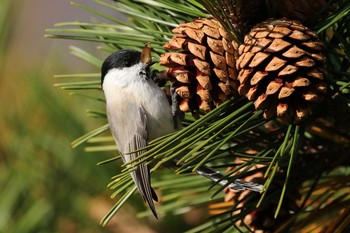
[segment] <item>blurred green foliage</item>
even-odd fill
[[[64,110],[67,103],[64,99],[58,97],[49,83],[43,81],[45,77],[39,72],[33,72],[29,74],[22,74],[21,80],[14,76],[12,81],[20,83],[15,89],[4,90],[10,94],[17,94],[15,102],[11,101],[3,101],[0,109],[8,109],[1,112],[1,120],[4,125],[1,129],[2,133],[0,137],[1,144],[0,181],[0,232],[76,232],[73,228],[80,232],[84,229],[96,229],[92,232],[98,232],[98,222],[89,220],[87,204],[93,196],[97,196],[99,190],[104,187],[102,180],[106,180],[106,170],[99,169],[91,170],[98,160],[92,156],[82,158],[81,150],[71,150],[67,135],[78,134],[83,131],[81,124],[72,114]],[[98,185],[88,185],[93,183]]]
[[[8,35],[8,30],[9,32],[8,26],[8,22],[11,5],[10,2],[12,1],[8,0],[0,0],[0,76],[1,74],[2,69],[3,65],[3,62],[4,52]]]

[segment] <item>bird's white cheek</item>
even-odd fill
[[[106,74],[103,86],[103,91],[106,88],[114,86],[116,87],[123,88],[128,87],[128,86],[133,84],[136,82],[140,81],[139,73],[143,66],[142,62],[132,67],[127,67],[120,69],[114,68],[108,71],[108,73]]]
[[[104,88],[104,93],[107,105],[109,105],[113,102],[114,102],[115,99],[118,99],[118,89],[114,87],[107,85]]]

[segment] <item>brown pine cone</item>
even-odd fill
[[[245,36],[244,43],[239,48],[239,58],[237,61],[237,68],[239,71],[238,79],[240,83],[239,89],[239,93],[246,96],[249,100],[254,101],[255,108],[264,110],[264,119],[270,119],[276,116],[284,122],[288,123],[304,121],[312,112],[312,106],[321,101],[328,88],[325,81],[326,72],[324,68],[326,59],[323,53],[324,46],[315,33],[300,23],[283,18],[284,19],[270,19],[254,27],[250,33]]]
[[[238,86],[237,73],[235,66],[237,44],[230,40],[226,32],[219,22],[213,18],[205,18],[203,19],[197,19],[192,22],[181,24],[173,30],[174,35],[172,39],[164,45],[164,48],[176,51],[163,54],[160,59],[160,64],[164,66],[168,67],[165,72],[168,78],[173,82],[176,87],[176,93],[180,96],[179,107],[181,111],[186,112],[198,113],[199,108],[204,113],[206,113],[226,100]]]

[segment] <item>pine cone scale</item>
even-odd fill
[[[265,71],[271,72],[272,71],[277,71],[284,66],[287,62],[287,61],[278,57],[273,57],[272,59],[267,65],[265,69]],[[264,54],[264,56],[269,56],[269,54]]]
[[[204,40],[205,35],[203,31],[196,29],[198,30],[194,29],[188,28],[185,31],[185,33],[192,39],[193,39],[199,43],[203,43],[203,38]]]
[[[280,39],[276,39],[274,40],[273,40],[271,44],[270,44],[268,48],[265,49],[265,51],[270,53],[279,52],[286,49],[287,48],[291,46],[291,44],[290,43],[285,41],[285,40]],[[271,41],[270,39],[269,41]]]

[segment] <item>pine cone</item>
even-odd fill
[[[161,65],[168,67],[165,72],[168,78],[173,82],[176,87],[176,93],[180,96],[179,107],[181,111],[186,112],[191,111],[195,117],[199,109],[206,113],[226,100],[238,86],[237,73],[235,66],[235,53],[238,46],[230,40],[226,32],[219,22],[213,18],[207,18],[203,19],[197,19],[192,22],[181,24],[173,30],[174,35],[172,39],[164,45],[165,49],[180,51],[166,53],[161,56],[160,61]]]
[[[301,22],[306,25],[310,24],[313,21],[317,20],[320,16],[322,12],[326,9],[328,0],[273,0],[273,6],[275,11],[277,15],[281,17],[285,17],[292,20],[297,20]]]
[[[285,19],[270,19],[254,27],[250,33],[245,36],[244,43],[239,48],[239,58],[237,61],[237,68],[239,72],[238,80],[241,82],[238,90],[241,95],[245,95],[249,100],[254,101],[256,110],[264,109],[264,119],[271,119],[277,115],[284,123],[297,122],[304,120],[311,114],[313,105],[320,102],[327,89],[325,82],[326,73],[324,66],[326,59],[322,53],[324,46],[319,40],[316,34],[301,24],[284,18]]]

